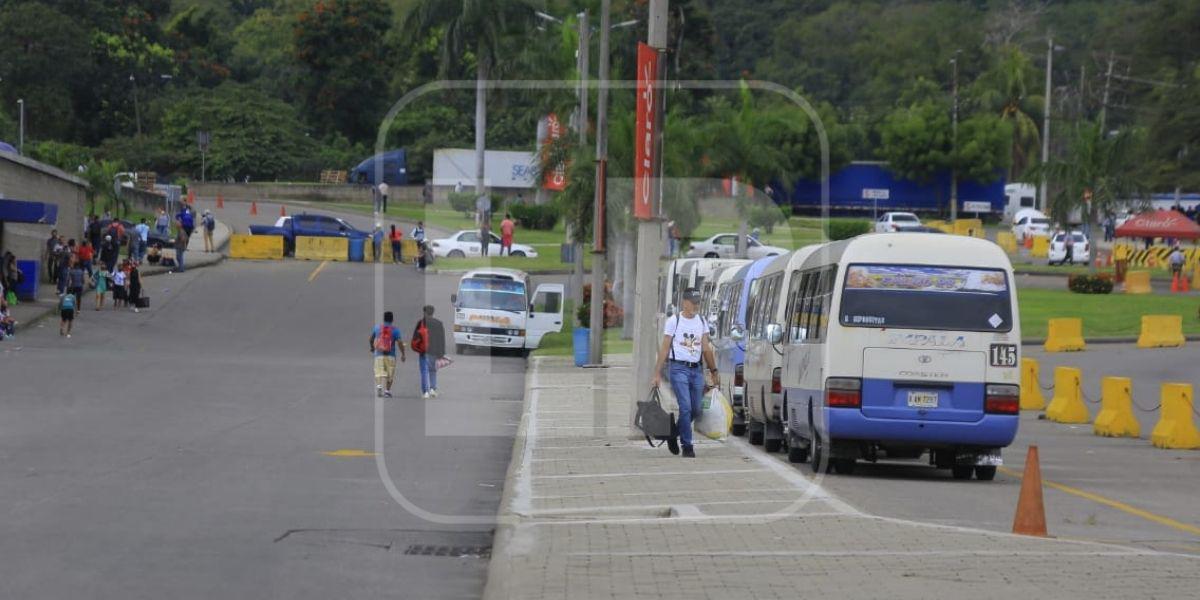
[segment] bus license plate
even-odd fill
[[[936,392],[914,391],[909,391],[907,397],[907,403],[909,407],[918,408],[936,408],[938,405],[938,395]]]

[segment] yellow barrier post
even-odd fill
[[[1131,378],[1108,376],[1102,379],[1102,388],[1101,409],[1095,420],[1093,430],[1095,435],[1110,437],[1132,437],[1136,438],[1140,436],[1140,424],[1133,415],[1131,394],[1132,384]]]
[[[295,241],[295,258],[304,260],[339,261],[347,261],[349,257],[348,238],[334,237],[296,236]]]
[[[1172,347],[1182,347],[1186,341],[1182,331],[1182,315],[1142,315],[1141,320],[1141,330],[1136,347],[1143,348]]]
[[[1047,258],[1049,250],[1049,238],[1046,236],[1037,235],[1039,236],[1033,236],[1033,244],[1031,250],[1031,256],[1037,258]]]
[[[1086,345],[1082,335],[1082,322],[1080,318],[1053,318],[1048,320],[1048,334],[1044,344],[1044,350],[1048,352],[1081,351],[1085,349]]]
[[[1150,281],[1150,271],[1133,271],[1127,273],[1124,286],[1124,293],[1131,294],[1148,294],[1152,293]]]
[[[984,237],[984,229],[981,219],[958,219],[953,224],[954,229],[953,233],[966,236],[980,237]]]
[[[1055,384],[1054,395],[1046,410],[1047,419],[1055,422],[1073,424],[1088,423],[1090,416],[1082,396],[1080,369],[1071,367],[1056,367],[1055,372]]]
[[[240,259],[282,259],[284,255],[284,241],[282,236],[264,235],[233,234],[230,238],[229,252],[231,258]]]
[[[1039,365],[1035,359],[1029,358],[1022,358],[1021,362],[1022,366],[1021,374],[1020,405],[1020,410],[1045,410],[1046,402],[1040,386]]]
[[[996,243],[1008,253],[1014,255],[1017,251],[1017,245],[1015,237],[1011,232],[1002,232],[997,232]]]
[[[364,242],[364,262],[374,262],[374,245],[369,237]],[[385,240],[381,245],[381,262],[391,262],[393,253],[392,252],[390,241]]]
[[[1167,449],[1193,449],[1200,448],[1200,436],[1193,419],[1193,385],[1181,383],[1164,383],[1161,387],[1161,401],[1160,418],[1152,432],[1151,441],[1154,446]]]
[[[407,238],[403,239],[401,248],[403,261],[411,263],[416,262],[418,255],[418,248],[416,240]]]

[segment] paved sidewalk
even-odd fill
[[[576,369],[567,358],[534,358],[529,367],[523,422],[513,450],[485,594],[485,599],[590,598],[789,598],[822,596],[856,598],[1075,598],[1192,597],[1200,559],[1089,542],[1033,538],[871,516],[826,493],[804,464],[800,470],[735,438],[726,443],[700,442],[695,460],[680,458],[629,437],[629,356],[617,357],[609,369]]]

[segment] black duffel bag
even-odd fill
[[[658,447],[665,443],[672,454],[679,454],[678,435],[678,428],[674,413],[666,411],[662,406],[660,393],[658,387],[653,387],[650,393],[649,399],[637,402],[637,409],[634,420],[634,426],[644,434],[648,443],[653,447]],[[655,444],[656,439],[659,443]]]

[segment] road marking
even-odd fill
[[[1089,500],[1132,515],[1181,531],[1200,536],[1200,528],[1168,517],[1156,514],[1104,496],[1048,480],[1043,480],[1043,485],[1062,492]],[[999,467],[1000,472],[1019,479],[1023,473],[1004,467]]]
[[[320,452],[324,455],[332,457],[372,457],[376,456],[376,453],[358,449],[340,449],[333,451],[328,451]]]
[[[309,274],[307,281],[311,283],[327,265],[329,261],[323,261]]]

